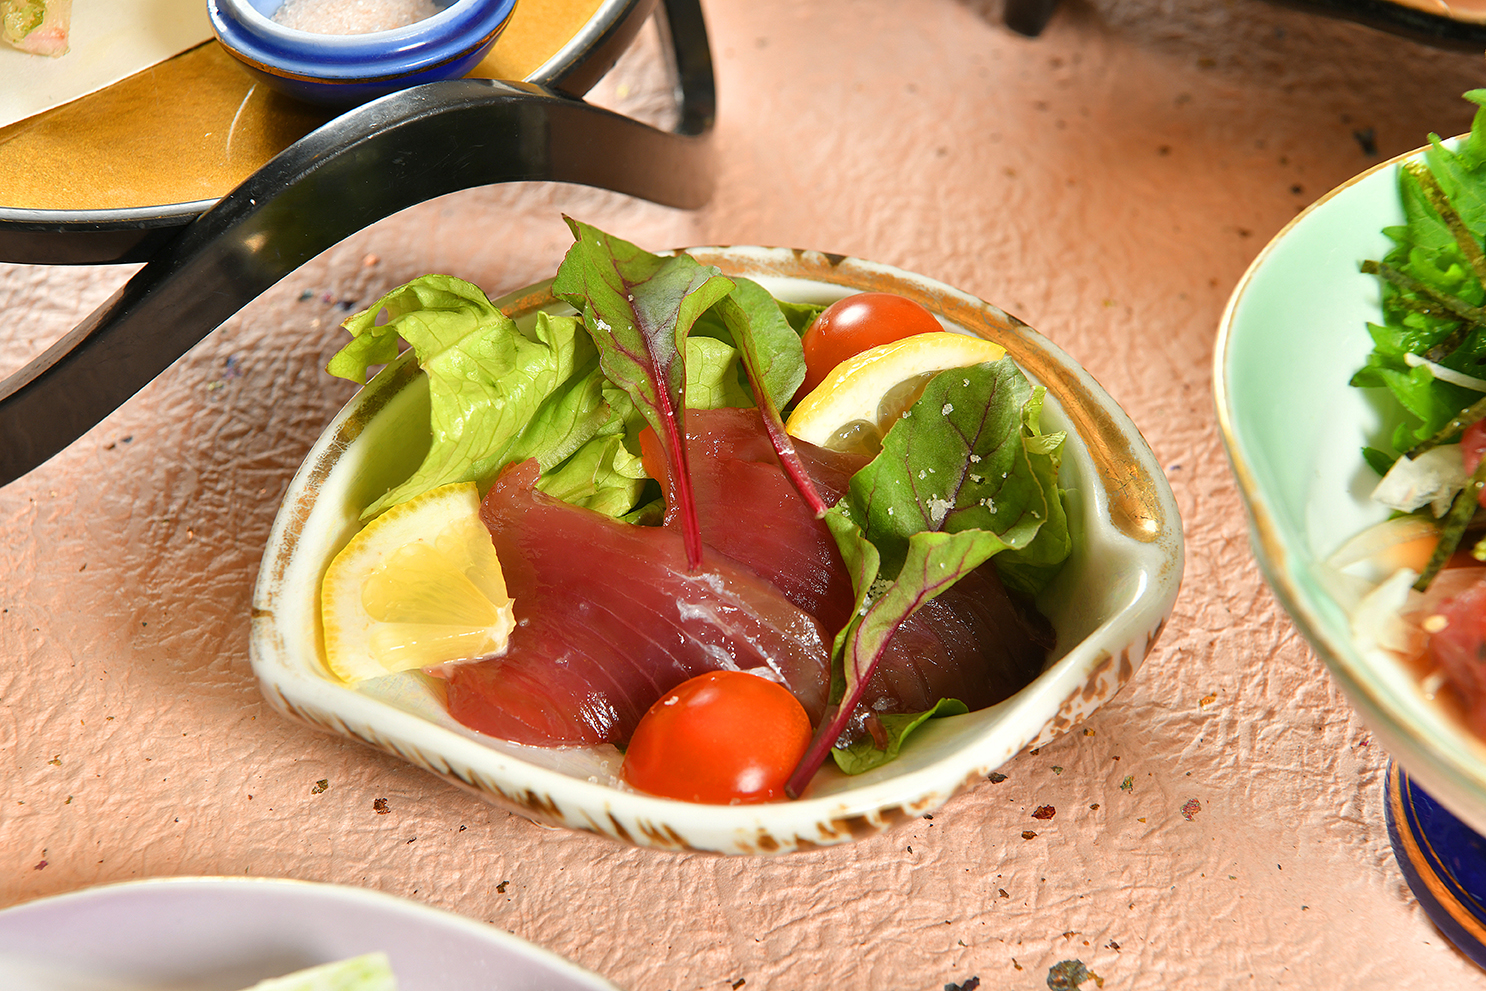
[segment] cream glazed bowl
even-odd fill
[[[641,794],[618,781],[618,751],[520,746],[469,731],[447,715],[439,683],[418,673],[391,675],[350,688],[330,674],[324,660],[318,605],[319,584],[331,559],[359,527],[359,510],[418,466],[429,442],[427,380],[406,355],[381,371],[328,425],[290,484],[268,541],[254,595],[251,643],[252,665],[268,703],[292,718],[401,757],[510,810],[544,824],[593,832],[641,846],[735,854],[774,854],[847,842],[930,812],[1022,750],[1047,743],[1084,719],[1130,680],[1171,614],[1183,570],[1183,531],[1172,493],[1150,449],[1126,414],[1076,362],[1034,330],[990,304],[934,281],[883,265],[816,252],[752,247],[687,249],[699,262],[755,280],[781,298],[823,304],[858,291],[892,291],[924,303],[948,328],[1001,343],[1033,382],[1047,387],[1044,429],[1069,431],[1060,483],[1067,490],[1074,554],[1038,604],[1056,628],[1059,642],[1039,677],[995,707],[932,721],[918,732],[896,761],[852,778],[826,767],[799,801],[733,806],[691,804]],[[543,283],[496,300],[496,305],[518,321],[543,309],[564,309]]]

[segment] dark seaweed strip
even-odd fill
[[[1461,411],[1433,436],[1417,445],[1405,455],[1412,459],[1433,448],[1456,439],[1471,424],[1486,418],[1486,396],[1471,406]]]
[[[1481,246],[1453,206],[1436,178],[1423,162],[1410,162],[1405,167],[1418,182],[1429,204],[1433,207],[1452,234],[1465,259],[1481,284],[1486,287],[1486,256],[1483,252]]]
[[[1376,275],[1399,288],[1425,298],[1444,308],[1466,322],[1428,350],[1423,357],[1437,362],[1461,346],[1470,330],[1486,328],[1486,309],[1472,306],[1457,297],[1439,292],[1425,283],[1386,263],[1368,260],[1361,264],[1362,273]],[[1418,301],[1402,298],[1399,303],[1424,313],[1433,313],[1431,309]]]
[[[1486,459],[1483,459],[1455,499],[1441,529],[1439,541],[1425,568],[1413,587],[1420,592],[1425,591],[1439,571],[1455,552],[1475,514],[1480,493],[1486,485]]]

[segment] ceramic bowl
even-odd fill
[[[246,988],[295,971],[372,952],[386,952],[401,991],[491,991],[493,973],[504,991],[618,991],[612,983],[498,927],[414,901],[363,888],[263,877],[167,877],[102,885],[40,898],[0,910],[0,986],[9,991],[150,991]]]
[[[1070,431],[1061,484],[1073,491],[1069,511],[1077,550],[1038,604],[1057,628],[1059,645],[1040,677],[1010,699],[978,712],[932,721],[895,762],[852,778],[826,768],[798,802],[712,807],[634,793],[616,780],[617,754],[516,746],[466,730],[448,717],[434,682],[418,674],[394,675],[348,689],[327,673],[319,638],[317,589],[329,561],[356,530],[359,510],[418,465],[429,441],[427,388],[422,374],[406,358],[386,367],[329,425],[289,487],[268,543],[253,601],[252,663],[268,702],[292,717],[405,758],[508,809],[543,823],[599,833],[643,846],[742,854],[772,854],[850,841],[932,811],[1023,749],[1047,743],[1085,718],[1129,681],[1170,615],[1183,569],[1182,529],[1169,487],[1148,447],[1130,420],[1093,379],[1053,343],[995,307],[931,280],[877,264],[813,252],[760,248],[690,248],[697,261],[756,280],[782,298],[825,303],[862,289],[898,292],[924,303],[949,328],[987,337],[1003,345],[1033,381],[1048,387],[1043,425]],[[497,305],[516,319],[555,304],[545,283],[500,299]]]
[[[1359,272],[1360,261],[1382,258],[1392,245],[1382,228],[1405,222],[1396,183],[1401,162],[1422,154],[1422,150],[1382,164],[1337,188],[1294,219],[1258,256],[1233,293],[1221,323],[1214,368],[1217,411],[1229,457],[1247,507],[1254,550],[1265,575],[1279,599],[1386,749],[1417,783],[1479,832],[1486,832],[1486,745],[1424,691],[1416,675],[1384,653],[1360,649],[1352,635],[1348,612],[1357,592],[1324,563],[1328,556],[1364,527],[1386,517],[1387,510],[1369,499],[1377,478],[1363,463],[1360,449],[1387,434],[1388,406],[1373,394],[1347,385],[1372,348],[1366,324],[1382,319],[1377,278]]]
[[[515,6],[515,0],[434,0],[439,12],[411,25],[390,30],[344,35],[318,33],[284,27],[271,19],[286,0],[207,0],[209,19],[218,41],[249,71],[271,87],[305,101],[339,107],[352,106],[402,88],[438,80],[462,77],[480,62],[506,26]]]

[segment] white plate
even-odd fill
[[[371,952],[387,952],[401,991],[616,991],[612,984],[551,953],[492,926],[415,902],[364,889],[290,880],[186,877],[111,884],[45,898],[0,911],[0,987],[8,991],[237,991],[270,977]]]
[[[69,38],[70,49],[65,55],[54,58],[25,53],[0,41],[0,127],[70,102],[212,39],[204,0],[74,0]]]

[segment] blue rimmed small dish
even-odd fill
[[[1043,429],[1068,431],[1059,484],[1067,489],[1074,553],[1037,604],[1058,631],[1058,645],[1041,674],[1009,699],[979,711],[930,721],[895,761],[852,777],[826,766],[798,801],[737,805],[703,805],[642,794],[623,784],[614,748],[523,746],[473,732],[451,718],[441,687],[414,671],[347,686],[328,671],[319,614],[320,583],[330,561],[358,529],[362,507],[415,470],[429,445],[428,380],[406,354],[360,391],[322,434],[288,488],[266,548],[253,601],[251,661],[268,704],[296,721],[362,742],[430,771],[490,802],[546,825],[580,830],[651,848],[745,855],[773,855],[854,841],[932,812],[1019,752],[1051,742],[1085,720],[1133,677],[1171,615],[1184,567],[1182,524],[1172,492],[1152,452],[1129,417],[1067,353],[1001,309],[935,280],[880,264],[816,251],[736,246],[688,249],[695,261],[758,282],[784,299],[824,305],[858,291],[894,292],[933,311],[945,327],[1000,343],[1033,382],[1046,387]],[[560,306],[548,281],[493,301],[519,324]]]
[[[207,0],[208,15],[218,42],[253,74],[272,87],[295,98],[324,105],[347,107],[414,85],[464,76],[484,58],[509,21],[517,0],[453,0],[433,15],[401,28],[356,34],[326,34],[285,27],[272,19],[285,0]]]
[[[1386,816],[1389,835],[1397,863],[1417,900],[1438,929],[1464,954],[1478,965],[1486,968],[1486,840],[1416,785],[1398,764],[1390,761],[1386,786]]]

